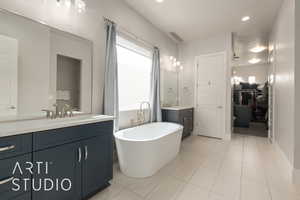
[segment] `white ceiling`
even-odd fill
[[[235,32],[240,35],[255,38],[265,37],[265,35],[269,33],[279,8],[281,4],[282,0],[166,0],[162,3],[157,3],[156,0],[124,0],[134,9],[160,29],[166,33],[175,32],[186,41],[189,41],[204,38],[222,32]],[[241,22],[241,18],[247,15],[251,16],[251,20],[245,23]]]

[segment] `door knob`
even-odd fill
[[[10,109],[15,110],[16,108],[16,107],[12,105],[12,106],[9,107]]]
[[[223,109],[223,106],[219,106],[216,108],[220,109]]]

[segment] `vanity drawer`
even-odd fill
[[[180,111],[181,118],[187,117],[191,117],[192,119],[193,115],[193,109],[188,109]]]
[[[109,121],[105,122],[102,122],[90,124],[86,124],[77,126],[51,130],[41,132],[37,132],[33,134],[33,151],[37,151],[57,146],[82,140],[101,135],[102,134],[112,134],[113,132],[113,121]]]
[[[32,175],[31,176],[30,172],[25,170],[26,164],[26,162],[31,162],[32,160],[32,154],[26,154],[28,155],[20,156],[8,159],[0,160],[0,199],[3,200],[10,200],[19,199],[21,195],[22,196],[22,198],[24,194],[26,197],[26,193],[30,193],[31,189],[31,182],[32,181],[27,181],[27,184],[26,189],[24,183],[23,179],[28,179],[30,180]],[[14,174],[13,173],[16,163],[19,163],[22,171],[22,175],[20,170],[16,170]],[[18,191],[14,191],[11,189],[16,188],[18,187],[19,185],[19,187]],[[15,181],[15,186],[12,182],[13,179],[20,179]]]
[[[3,159],[20,155],[32,152],[32,135],[30,134],[26,135],[22,135],[9,137],[0,138],[0,160]]]

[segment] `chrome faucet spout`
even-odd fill
[[[152,123],[151,107],[150,103],[146,101],[142,102],[141,101],[140,108],[140,113],[143,113],[143,124],[146,123],[147,123],[145,117],[146,119],[145,114],[145,110],[143,109],[143,105],[146,104],[148,109],[149,115],[148,114],[149,120],[148,118],[149,123]]]

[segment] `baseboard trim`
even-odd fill
[[[290,180],[294,182],[293,179],[294,181],[294,168],[292,164],[288,159],[282,150],[279,145],[275,140],[273,144],[273,145],[275,148],[276,152],[280,155],[284,169],[286,170],[290,179]]]
[[[223,136],[223,140],[228,141],[230,141],[232,136],[232,134],[230,133],[228,133]]]
[[[300,169],[294,169],[293,172],[293,183],[298,186],[300,187]]]

